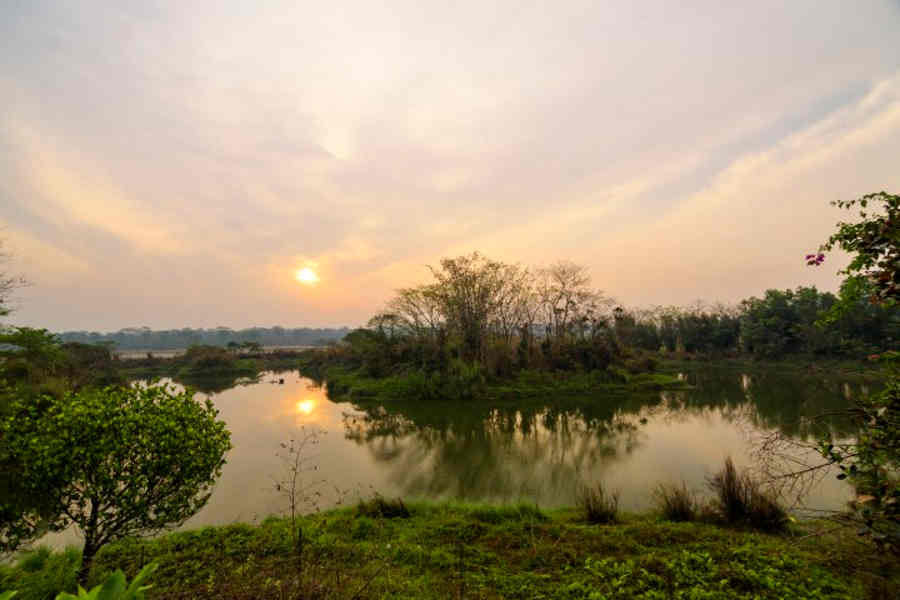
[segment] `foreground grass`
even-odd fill
[[[351,508],[309,516],[298,521],[303,533],[300,545],[292,537],[290,520],[271,518],[258,526],[236,525],[175,533],[151,540],[128,540],[106,547],[98,557],[90,578],[95,582],[119,567],[131,577],[147,562],[158,561],[151,598],[543,598],[551,599],[654,598],[894,598],[897,582],[861,573],[849,557],[860,556],[857,549],[836,538],[825,544],[818,538],[767,535],[699,523],[668,523],[651,516],[627,517],[612,525],[590,525],[573,509],[545,513],[532,506],[488,507],[452,504],[412,504],[399,511]],[[0,566],[0,588],[19,587],[22,599],[47,598],[42,569],[61,583],[74,565],[71,554],[44,555],[43,562],[31,558],[31,572]],[[302,590],[302,595],[289,595],[288,589]],[[878,567],[890,574],[891,564]]]

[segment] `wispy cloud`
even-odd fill
[[[847,8],[846,2],[777,2],[684,9],[670,3],[578,2],[556,5],[396,2],[390,11],[371,3],[217,2],[110,4],[86,0],[75,5],[36,1],[0,8],[0,36],[7,50],[0,57],[0,215],[35,285],[15,318],[56,328],[274,323],[360,323],[398,287],[426,276],[423,265],[449,254],[480,250],[507,260],[538,264],[565,257],[589,264],[600,286],[623,301],[642,304],[736,299],[771,287],[812,283],[833,288],[838,280],[830,269],[808,270],[798,258],[826,237],[837,217],[826,201],[898,185],[898,95],[900,7],[886,0]],[[298,287],[292,272],[305,262],[317,264],[322,280],[316,287]]]

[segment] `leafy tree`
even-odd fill
[[[843,209],[859,208],[860,221],[856,223],[839,222],[837,232],[831,236],[820,250],[827,251],[838,247],[852,255],[851,263],[841,272],[851,278],[866,278],[874,287],[871,296],[874,301],[894,305],[900,297],[900,195],[892,195],[882,191],[846,201],[836,201],[831,204]]]
[[[880,545],[900,555],[900,352],[886,352],[884,358],[888,365],[889,373],[885,389],[863,401],[852,411],[859,426],[858,436],[852,443],[842,443],[828,439],[824,440],[821,448],[823,456],[840,467],[843,472],[837,477],[851,481],[859,492],[856,508],[868,534]],[[839,222],[837,230],[822,247],[822,251],[839,248],[851,254],[851,262],[841,273],[847,275],[849,291],[843,300],[845,304],[835,312],[839,314],[868,287],[871,301],[893,309],[900,303],[900,196],[880,192],[849,201],[840,201],[833,204],[843,209],[859,208],[860,221],[855,223]],[[820,253],[807,262],[820,265],[825,256]]]
[[[65,360],[65,355],[60,346],[59,339],[44,329],[36,329],[25,327],[17,327],[0,332],[0,377],[10,382],[25,382],[37,384],[45,383],[48,378],[55,376]]]
[[[47,498],[54,516],[42,524],[42,515],[27,511],[7,532],[3,541],[9,549],[41,532],[42,527],[59,531],[75,523],[84,536],[83,558],[79,579],[84,582],[96,552],[107,543],[123,537],[151,533],[179,525],[204,506],[221,471],[231,437],[210,401],[197,402],[189,392],[176,392],[165,386],[89,388],[57,398],[43,395],[38,403],[27,397],[14,402],[9,415],[0,424],[0,432],[8,452],[20,468],[20,484],[33,495]]]

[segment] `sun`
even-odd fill
[[[296,404],[296,412],[307,415],[311,414],[315,408],[315,402],[312,400],[306,399],[308,400],[298,401]]]
[[[304,267],[297,270],[295,274],[295,278],[301,283],[308,285],[312,285],[319,282],[319,278],[316,272],[312,268],[308,267]]]

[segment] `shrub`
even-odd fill
[[[49,547],[39,547],[22,554],[14,566],[0,565],[0,590],[19,590],[15,600],[52,600],[60,590],[74,590],[76,586],[76,573],[81,559],[80,552],[72,547],[62,552],[53,552]]]
[[[727,457],[722,470],[708,479],[708,485],[716,495],[715,507],[720,517],[730,524],[745,524],[764,531],[779,531],[784,529],[788,521],[788,516],[786,511],[773,494],[764,490],[759,482],[754,480],[748,473],[739,473],[733,463],[732,459]]]
[[[51,497],[49,522],[34,511],[23,513],[7,536],[8,549],[46,529],[59,531],[76,524],[84,539],[79,580],[85,583],[94,555],[105,543],[133,535],[157,532],[184,522],[206,504],[223,465],[225,453],[231,448],[230,435],[211,401],[197,402],[191,392],[177,392],[165,386],[88,389],[59,398],[43,397],[41,407],[28,398],[16,398],[9,415],[0,422],[0,436],[8,446],[10,455],[21,467],[21,487],[35,497]]]
[[[401,499],[391,500],[387,500],[380,496],[377,496],[369,501],[360,501],[357,507],[357,512],[359,516],[389,518],[408,518],[412,515]]]
[[[593,523],[609,524],[617,522],[619,492],[608,493],[601,482],[594,485],[585,485],[580,488],[578,495],[577,503],[582,510],[587,521]]]
[[[88,592],[79,586],[78,595],[62,592],[57,596],[55,600],[75,600],[82,598],[89,600],[144,600],[145,596],[144,592],[152,586],[143,585],[143,581],[157,569],[158,565],[154,563],[146,566],[135,576],[130,585],[126,586],[126,578],[122,571],[118,570],[108,577],[105,581]]]
[[[677,522],[694,521],[697,517],[700,510],[695,496],[683,481],[681,486],[660,484],[655,491],[654,495],[659,509],[665,519]]]

